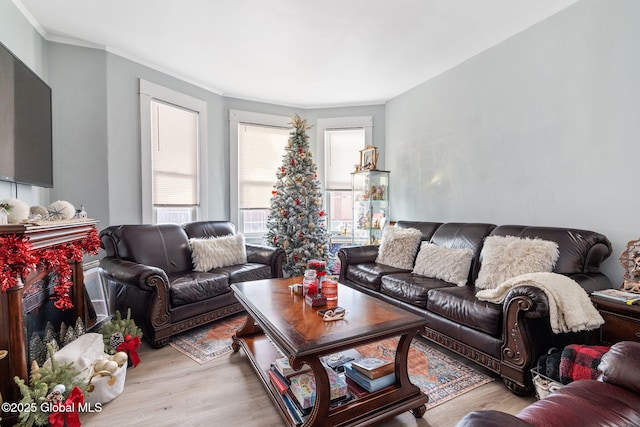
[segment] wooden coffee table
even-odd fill
[[[313,408],[305,422],[304,426],[339,426],[372,424],[409,410],[419,419],[425,414],[428,397],[409,381],[407,369],[407,359],[411,341],[426,322],[422,317],[343,285],[338,284],[338,304],[347,310],[345,319],[327,323],[316,312],[324,307],[311,307],[306,305],[302,296],[294,294],[289,290],[288,285],[301,282],[300,278],[279,278],[238,283],[231,286],[238,300],[248,312],[245,323],[233,337],[233,350],[237,352],[242,347],[281,415],[288,425],[295,425],[280,394],[271,382],[267,374],[273,361],[281,356],[275,345],[288,357],[293,369],[300,369],[305,362],[310,366],[316,378],[316,396]],[[394,385],[352,400],[334,408],[330,407],[330,389],[327,374],[320,361],[320,357],[396,336],[400,337],[395,359],[396,380]]]

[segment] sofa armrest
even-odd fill
[[[546,293],[538,287],[526,285],[513,287],[508,293],[503,304],[505,316],[509,311],[514,309],[526,313],[526,318],[544,318],[549,316],[549,302]],[[527,304],[522,304],[524,299]]]
[[[516,394],[521,395],[529,394],[533,389],[533,385],[531,381],[530,370],[536,362],[539,356],[545,353],[549,348],[553,347],[554,337],[550,326],[549,313],[549,302],[546,294],[539,288],[532,286],[524,285],[515,287],[509,291],[503,304],[503,344],[501,349],[503,382]]]
[[[531,424],[511,414],[493,410],[487,410],[483,411],[472,411],[456,423],[455,427],[531,427]]]
[[[253,263],[257,263],[271,266],[272,277],[283,277],[283,271],[282,267],[285,256],[285,252],[282,248],[272,247],[264,245],[250,244],[246,244],[247,261]]]
[[[378,255],[378,250],[379,246],[375,245],[367,245],[363,246],[343,247],[338,250],[338,257],[341,264],[340,279],[343,278],[349,264],[370,263],[374,263]]]
[[[124,285],[134,286],[146,291],[156,291],[159,287],[163,289],[164,293],[168,294],[169,290],[169,281],[165,271],[159,268],[136,263],[112,257],[105,257],[100,260],[100,267],[104,276]]]
[[[136,263],[112,257],[105,257],[100,260],[100,270],[107,283],[112,282],[116,288],[112,291],[116,293],[116,308],[122,312],[127,309],[131,309],[132,316],[143,331],[143,337],[154,346],[159,347],[166,344],[166,339],[159,336],[161,329],[169,328],[171,324],[170,303],[170,290],[169,281],[165,271],[156,267]]]

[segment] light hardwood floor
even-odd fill
[[[128,369],[124,392],[113,401],[104,405],[100,413],[85,413],[81,415],[82,426],[225,426],[248,427],[283,426],[283,422],[255,374],[242,350],[221,357],[201,365],[167,345],[160,349],[153,349],[143,343],[140,350],[141,363],[136,367]],[[497,379],[457,398],[428,410],[422,419],[416,419],[408,411],[382,424],[386,427],[413,426],[426,427],[445,427],[453,425],[471,410],[492,409],[515,413],[535,400],[535,397],[521,398],[509,392],[501,381]]]

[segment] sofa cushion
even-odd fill
[[[451,286],[447,287],[436,288],[429,291],[427,302],[427,310],[455,322],[486,333],[498,337],[502,335],[503,310],[502,305],[478,300],[475,295],[476,289],[470,286]]]
[[[351,281],[364,287],[376,291],[380,291],[382,277],[387,274],[409,272],[408,270],[401,269],[382,264],[372,263],[361,263],[359,264],[349,265],[346,271],[346,278]]]
[[[579,380],[571,383],[555,391],[545,398],[535,402],[515,415],[519,418],[536,426],[640,426],[640,413],[638,409],[640,405],[640,395],[624,388],[611,384],[595,380]]]
[[[243,264],[247,262],[244,234],[240,234],[219,237],[201,238],[192,238],[188,240],[191,247],[191,254],[195,271],[204,272],[221,267]]]
[[[420,230],[412,228],[401,228],[392,226],[388,226],[384,228],[376,262],[382,264],[402,269],[409,270],[413,268],[414,261],[420,244],[422,235]]]
[[[194,221],[183,224],[182,226],[189,238],[202,238],[217,237],[231,235],[236,235],[236,230],[235,225],[229,221],[215,221],[205,220],[203,221]]]
[[[395,227],[400,228],[408,229],[409,228],[418,229],[421,233],[421,241],[430,241],[435,232],[444,224],[440,222],[411,221],[401,220],[395,223]]]
[[[381,293],[424,309],[426,308],[428,292],[432,289],[442,287],[450,287],[452,284],[436,278],[413,274],[405,271],[405,273],[398,273],[382,276],[380,290]]]
[[[481,289],[492,289],[509,279],[524,274],[542,272],[551,272],[559,256],[557,243],[550,241],[539,239],[521,238],[513,236],[488,236],[485,241],[481,254],[481,267],[474,285]]]
[[[271,267],[268,265],[256,263],[245,263],[245,264],[222,267],[212,270],[211,272],[226,274],[229,278],[229,284],[255,280],[268,279],[272,277],[271,272]]]
[[[492,233],[496,226],[488,223],[446,223],[439,227],[433,235],[430,242],[441,247],[446,247],[452,249],[471,249],[474,254],[467,283],[469,286],[474,283],[480,268],[480,254],[486,237]]]
[[[101,232],[101,241],[107,252],[107,256],[114,257],[140,264],[156,267],[164,270],[167,274],[178,273],[192,270],[191,253],[187,236],[183,228],[176,224],[137,224],[133,225],[121,225],[108,227]]]
[[[578,229],[555,227],[529,226],[518,225],[500,225],[492,231],[491,235],[527,237],[532,238],[537,238],[556,242],[559,247],[559,256],[553,271],[562,274],[569,274],[595,272],[600,272],[600,265],[612,252],[611,242],[603,235],[596,232]]]
[[[466,284],[474,253],[471,249],[452,249],[435,245],[427,242],[423,242],[418,253],[413,271],[413,273],[420,275],[439,279],[461,286]]]
[[[637,369],[638,360],[638,355],[640,352],[640,342],[624,341],[613,345],[603,357],[598,368],[602,373],[601,379],[605,382],[615,384],[628,389],[640,395],[640,369]],[[635,369],[629,369],[634,366]]]
[[[170,283],[171,305],[176,306],[197,302],[212,298],[231,291],[229,281],[228,275],[223,273],[199,272],[187,273],[167,275]]]

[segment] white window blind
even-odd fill
[[[198,113],[152,100],[151,105],[151,128],[153,149],[152,154],[153,190],[153,206],[195,206],[199,204]]]
[[[289,136],[290,129],[241,123],[238,125],[239,189],[239,209],[268,209],[270,205],[271,193],[276,180],[276,172],[282,165],[282,159]]]
[[[355,128],[353,129],[331,129],[325,131],[325,160],[326,158],[325,171],[326,176],[325,188],[328,190],[351,190],[351,173],[355,170],[354,166],[360,163],[360,152],[365,146],[365,132],[364,128]]]

